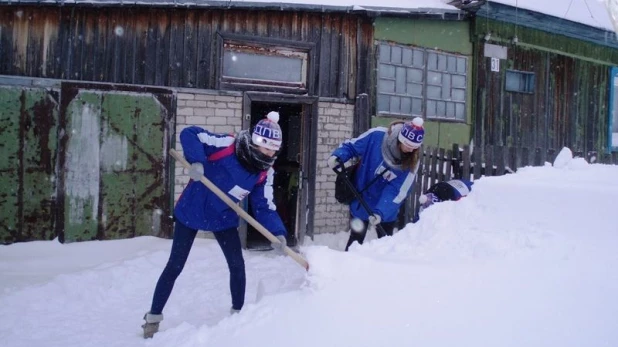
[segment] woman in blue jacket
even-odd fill
[[[350,212],[353,222],[353,228],[345,250],[355,241],[362,244],[366,235],[368,227],[374,228],[379,224],[388,236],[392,235],[398,215],[399,208],[410,192],[412,184],[414,180],[421,154],[420,148],[424,136],[423,119],[418,117],[408,122],[393,122],[388,128],[380,127],[372,128],[354,139],[348,140],[341,144],[332,154],[328,161],[328,166],[334,170],[341,164],[353,160],[359,160],[354,177],[353,184],[370,208],[371,212],[367,212],[358,200],[353,200],[350,204]]]
[[[194,126],[184,129],[179,136],[186,160],[191,164],[189,175],[191,179],[176,204],[174,212],[176,220],[170,257],[156,285],[150,311],[145,314],[144,338],[151,338],[158,330],[159,324],[163,318],[162,311],[171,293],[175,281],[183,269],[198,230],[212,231],[224,254],[230,273],[230,286],[232,301],[231,313],[237,312],[243,307],[246,282],[244,261],[238,232],[239,218],[235,211],[226,204],[200,181],[203,174],[234,201],[238,202],[249,196],[254,218],[282,242],[272,244],[273,248],[280,250],[286,243],[286,230],[273,202],[273,164],[282,142],[282,132],[278,124],[279,116],[278,112],[270,112],[267,117],[256,124],[251,133],[245,129],[235,136],[211,133],[199,127]]]

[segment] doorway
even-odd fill
[[[288,232],[287,239],[288,246],[293,247],[298,243],[298,214],[302,151],[303,135],[302,126],[303,104],[298,104],[259,101],[251,103],[250,120],[250,129],[271,111],[277,111],[280,115],[279,124],[283,133],[283,144],[273,167],[275,171],[273,186],[274,196],[274,202],[277,207],[277,211],[283,222]],[[257,250],[271,250],[270,242],[251,225],[247,225],[247,231],[246,244],[248,249]],[[250,205],[248,213],[252,214]]]

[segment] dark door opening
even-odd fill
[[[277,211],[283,221],[288,233],[287,238],[288,246],[293,247],[298,243],[298,209],[301,161],[301,146],[303,138],[302,129],[302,120],[303,104],[292,104],[268,102],[251,102],[251,128],[271,111],[277,111],[280,115],[279,124],[283,133],[283,144],[274,165],[275,174],[273,186],[274,201],[277,207]],[[251,225],[247,225],[247,248],[255,250],[271,250],[270,242]],[[251,215],[251,207],[248,211]]]

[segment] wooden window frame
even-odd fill
[[[307,42],[241,35],[217,32],[217,65],[216,88],[227,90],[278,92],[293,94],[314,94],[314,88],[313,83],[315,67],[315,44]],[[235,45],[244,49],[251,50],[258,53],[262,50],[269,51],[277,51],[283,54],[287,54],[292,55],[296,54],[305,56],[306,62],[301,72],[304,76],[304,83],[297,83],[291,82],[240,78],[224,76],[223,72],[224,56],[225,48],[226,44]]]
[[[527,94],[534,94],[536,87],[536,77],[534,72],[506,69],[504,77],[504,90],[508,92],[522,93]],[[520,88],[516,90],[508,88],[507,80],[509,74],[518,74],[522,78],[526,80],[523,84],[530,87],[524,89]],[[527,79],[531,77],[533,80],[531,84]]]
[[[470,70],[469,63],[469,57],[461,54],[443,52],[421,47],[410,46],[399,44],[393,44],[386,41],[377,41],[376,58],[377,69],[376,82],[375,86],[376,90],[376,115],[385,117],[408,118],[420,116],[426,119],[447,122],[465,123],[467,114],[469,81]],[[380,64],[391,66],[401,66],[407,68],[422,70],[423,75],[423,79],[422,83],[413,82],[420,85],[422,89],[421,95],[401,94],[401,97],[408,97],[421,100],[422,111],[418,115],[413,111],[410,113],[393,113],[389,107],[389,111],[378,111],[377,107],[378,99],[381,96],[394,94],[379,90],[379,81],[384,80],[388,80],[388,78],[380,78]],[[456,87],[448,86],[451,91],[455,89],[464,91],[464,96],[463,101],[443,98],[429,98],[427,94],[428,87],[432,85],[428,78],[429,72],[434,72],[442,74],[448,74],[451,76],[463,76],[465,80],[464,88]],[[421,67],[414,64],[409,65],[401,64],[391,61],[382,61],[380,54],[380,47],[383,46],[397,47],[419,51],[423,52],[423,63]],[[433,53],[439,56],[453,57],[465,60],[465,73],[460,73],[446,70],[430,69],[428,63],[429,55]],[[427,106],[429,101],[451,103],[455,106],[454,117],[433,115],[428,117],[427,110]],[[463,105],[464,109],[463,118],[457,118],[456,111],[457,104]],[[440,88],[445,88],[445,86],[440,85]]]

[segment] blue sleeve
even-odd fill
[[[234,142],[234,137],[229,135],[215,134],[209,132],[202,128],[195,126],[191,126],[182,130],[180,134],[180,141],[184,154],[186,160],[190,163],[200,162],[205,164],[208,156],[217,151],[228,146]]]
[[[359,136],[359,137],[343,142],[338,148],[334,150],[332,154],[340,159],[344,162],[346,162],[352,158],[357,157],[361,157],[367,151],[367,147],[371,145],[373,138],[373,136],[379,133],[383,133],[384,130],[380,128],[372,128]]]
[[[263,182],[256,185],[249,196],[254,218],[275,236],[286,235],[286,229],[277,211],[274,202],[273,187],[274,171],[271,167],[268,171],[267,178]]]

